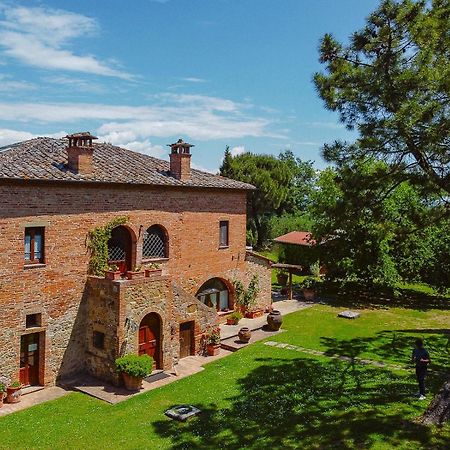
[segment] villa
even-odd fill
[[[94,143],[95,137],[88,133],[78,133],[59,139],[41,137],[0,148],[0,245],[4,259],[0,272],[0,375],[20,380],[24,385],[52,385],[65,378],[83,372],[114,383],[119,381],[113,364],[117,357],[128,353],[147,354],[153,357],[155,368],[170,370],[180,358],[202,352],[202,337],[206,329],[225,319],[235,308],[234,282],[240,280],[245,287],[256,274],[259,288],[257,307],[264,308],[270,304],[270,262],[246,249],[246,198],[253,186],[191,168],[191,145],[180,140],[170,146],[170,162],[105,143]],[[109,264],[113,270],[105,275],[92,275],[92,249],[89,244],[92,231],[105,229],[115,223],[107,243]]]

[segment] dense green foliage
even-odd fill
[[[363,310],[360,319],[348,322],[335,316],[340,309],[319,305],[284,317],[283,326],[287,331],[269,339],[323,351],[329,356],[319,357],[285,348],[274,348],[259,342],[206,366],[202,372],[114,405],[110,405],[81,393],[72,393],[58,400],[45,403],[11,415],[0,418],[0,449],[18,448],[67,449],[78,448],[101,449],[213,449],[246,450],[299,449],[346,449],[389,450],[393,448],[442,450],[448,447],[450,428],[447,424],[441,429],[419,425],[414,419],[423,412],[427,402],[419,402],[412,395],[416,389],[414,372],[407,366],[414,336],[423,336],[433,358],[433,365],[427,384],[432,393],[438,388],[448,356],[444,331],[448,326],[450,315],[445,311],[422,311],[392,308],[388,310]],[[183,424],[163,416],[166,409],[184,403],[196,405],[203,413]],[[403,366],[404,370],[359,365],[330,358],[338,354],[367,358]]]
[[[246,153],[233,157],[227,147],[222,165],[220,169],[220,175],[252,184],[258,189],[249,194],[247,213],[248,227],[247,242],[259,248],[263,246],[273,237],[271,229],[275,224],[274,217],[297,214],[306,208],[314,183],[315,173],[311,162],[305,162],[295,158],[292,152],[288,151],[282,153],[277,157],[270,155],[259,155],[251,153]]]
[[[111,237],[112,230],[118,226],[123,225],[128,221],[128,217],[120,216],[107,223],[106,225],[97,227],[90,231],[88,237],[88,248],[90,252],[90,258],[88,271],[92,275],[103,276],[108,269],[108,242]]]
[[[325,73],[317,73],[314,78],[317,89],[327,108],[340,113],[341,120],[350,129],[357,129],[359,136],[355,145],[339,142],[324,147],[324,157],[330,161],[336,162],[369,156],[380,158],[389,164],[391,175],[400,177],[440,195],[442,191],[450,193],[450,5],[448,0],[417,1],[409,0],[383,0],[378,9],[369,16],[363,29],[354,33],[348,46],[341,44],[328,34],[322,40],[320,50],[320,60],[325,66]]]
[[[321,259],[328,268],[330,277],[334,278],[392,285],[401,280],[410,282],[421,281],[443,287],[450,286],[447,258],[444,256],[450,252],[449,242],[450,224],[443,211],[443,219],[436,221],[436,214],[440,209],[435,195],[427,195],[407,181],[401,183],[393,182],[389,175],[389,166],[381,161],[360,160],[353,163],[340,164],[334,169],[328,169],[322,172],[310,206],[311,214],[315,219],[313,227],[314,235],[321,244],[318,249]]]
[[[122,372],[134,377],[143,378],[151,374],[153,364],[153,360],[150,356],[145,354],[139,356],[134,354],[130,354],[116,359],[115,363],[117,372]]]

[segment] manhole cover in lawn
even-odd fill
[[[339,313],[338,316],[339,317],[350,319],[354,319],[359,317],[360,315],[360,313],[348,310]]]
[[[180,405],[169,409],[165,411],[165,415],[175,420],[184,421],[201,413],[201,410],[191,405]]]

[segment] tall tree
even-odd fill
[[[367,155],[380,157],[390,164],[391,173],[404,175],[411,181],[440,193],[445,190],[444,199],[448,201],[450,189],[450,2],[446,0],[419,1],[407,0],[398,1],[384,0],[368,18],[364,28],[354,33],[348,45],[341,44],[328,34],[323,37],[320,48],[320,60],[325,66],[325,73],[315,73],[314,79],[317,89],[327,108],[339,112],[342,122],[350,129],[358,129],[359,135],[356,145],[338,142],[324,147],[324,157],[330,161],[339,161]]]
[[[227,147],[219,174],[252,184],[258,189],[249,194],[247,212],[249,235],[257,247],[261,247],[270,239],[271,218],[287,213],[294,214],[304,209],[309,195],[313,188],[315,173],[311,162],[305,162],[295,158],[292,152],[287,151],[278,156],[246,153],[233,157]]]

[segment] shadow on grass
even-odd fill
[[[404,288],[394,288],[382,286],[367,286],[356,283],[346,283],[344,284],[336,282],[326,281],[320,284],[319,294],[322,299],[334,306],[339,306],[349,308],[377,308],[396,307],[415,309],[421,311],[426,311],[431,309],[448,310],[450,307],[450,298],[444,296],[427,294]]]
[[[172,450],[241,449],[256,450],[309,448],[330,449],[368,448],[377,441],[393,447],[406,440],[418,448],[445,449],[449,435],[440,437],[432,434],[431,429],[406,419],[412,414],[410,395],[413,389],[412,380],[377,368],[356,366],[333,360],[298,359],[258,358],[260,366],[238,381],[239,394],[227,399],[229,406],[219,408],[214,404],[195,404],[203,411],[200,416],[186,423],[179,423],[165,419],[154,423],[156,433],[162,437],[172,439]],[[216,383],[219,391],[221,382],[220,378]]]

